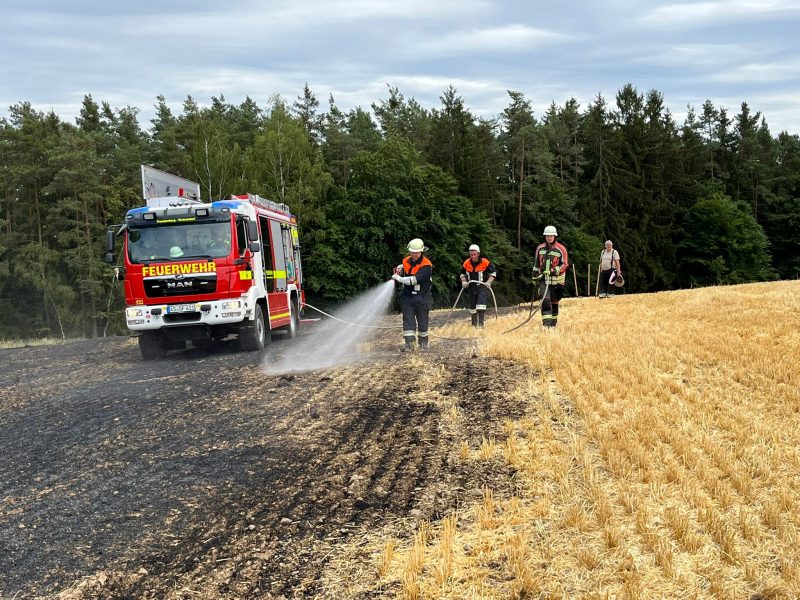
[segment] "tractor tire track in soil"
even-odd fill
[[[396,338],[375,341],[369,362],[303,374],[266,376],[260,371],[261,355],[234,351],[233,345],[211,352],[189,349],[157,362],[143,363],[133,340],[122,337],[0,352],[0,597],[127,598],[204,598],[313,597],[318,593],[317,580],[329,557],[322,551],[356,532],[398,517],[440,518],[491,477],[494,489],[513,486],[510,472],[454,462],[453,449],[464,438],[475,448],[484,434],[502,438],[502,419],[520,417],[520,411],[505,389],[523,367],[476,356],[473,343],[439,341],[426,354],[400,354]],[[431,391],[456,402],[464,418],[459,433],[446,430],[440,406],[423,398]],[[442,375],[431,383],[413,369],[418,358]],[[279,353],[288,340],[274,343],[266,353]]]

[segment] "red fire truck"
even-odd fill
[[[187,340],[197,347],[208,347],[232,334],[237,335],[241,349],[257,351],[270,342],[272,333],[281,331],[294,338],[298,331],[304,298],[300,250],[296,220],[286,205],[268,201],[256,195],[248,194],[206,203],[183,196],[150,197],[146,206],[129,210],[119,231],[108,231],[106,260],[112,264],[116,237],[122,237],[122,255],[116,278],[124,281],[127,327],[138,335],[139,348],[145,361],[161,358],[171,349],[185,348]]]

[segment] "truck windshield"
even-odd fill
[[[231,221],[210,221],[190,224],[156,225],[128,228],[128,248],[129,260],[133,263],[157,261],[180,261],[198,258],[220,258],[229,256],[231,252]]]

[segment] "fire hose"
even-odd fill
[[[541,306],[541,301],[546,297],[549,290],[549,281],[546,282],[544,291],[540,299],[539,305],[535,306],[536,294],[539,288],[538,280],[535,285],[528,316],[523,322],[505,331],[501,332],[501,335],[512,332],[528,323],[535,315]]]
[[[379,329],[391,329],[395,330],[398,328],[395,326],[384,326],[363,324],[349,321],[339,318],[305,302],[304,301],[303,306],[311,309],[329,318],[339,322],[358,327],[366,328]]]
[[[453,305],[442,323],[436,327],[443,327],[447,323],[449,319],[456,310],[461,297],[465,289],[468,289],[462,286]],[[491,286],[484,282],[478,281],[471,281],[470,284],[474,283],[485,286],[488,289],[492,296],[495,309],[495,316],[497,320],[499,317],[499,311],[497,305],[496,297]],[[472,337],[467,339],[473,339]]]
[[[388,326],[372,325],[354,322],[342,319],[305,302],[304,306],[309,308],[329,318],[342,323],[358,327],[375,329],[396,330],[397,326]],[[539,286],[535,286],[528,317],[521,323],[500,333],[505,334],[520,328],[529,322],[537,312],[540,306],[534,306],[536,298],[536,293]],[[453,305],[442,323],[437,326],[437,328],[444,327],[452,315],[456,310],[461,297],[465,288],[462,287]],[[429,336],[454,341],[465,341],[479,339],[476,337],[448,337],[429,332]],[[499,311],[495,295],[492,287],[483,282],[474,281],[474,283],[486,286],[492,296],[495,309],[495,317],[499,319]],[[546,297],[549,286],[547,282],[542,298]]]
[[[335,316],[305,302],[303,305],[327,317],[339,322],[358,327],[376,329],[391,329],[396,330],[397,326],[385,326],[364,324],[345,320]],[[436,327],[438,328],[443,327],[449,318],[456,309],[459,301],[464,290],[463,286],[458,295],[454,304],[444,322]],[[478,339],[474,337],[463,338],[447,337],[438,335],[429,331],[429,335],[436,338],[457,341],[462,341]],[[496,318],[499,318],[499,311],[497,306],[496,297],[491,287],[483,282],[474,282],[485,285],[492,295],[495,308]]]
[[[444,327],[457,308],[461,296],[466,288],[462,287],[453,305],[442,323],[437,326],[437,328]],[[471,281],[470,284],[474,283],[483,285],[488,289],[492,296],[495,309],[495,313],[496,319],[499,318],[499,311],[497,305],[496,297],[491,286],[484,282],[478,281]],[[467,341],[477,339],[477,337],[448,337],[429,332],[429,336],[452,341]]]

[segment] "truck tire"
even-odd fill
[[[259,305],[255,306],[255,318],[251,321],[247,321],[245,325],[239,329],[239,344],[242,350],[247,351],[261,351],[271,339],[269,332],[265,324],[263,308]]]
[[[153,331],[146,331],[138,337],[139,348],[143,359],[147,361],[157,360],[166,356],[166,348]]]
[[[300,322],[300,318],[296,303],[293,299],[289,304],[290,312],[290,323],[285,328],[286,331],[289,338],[292,339],[296,338],[299,331]]]

